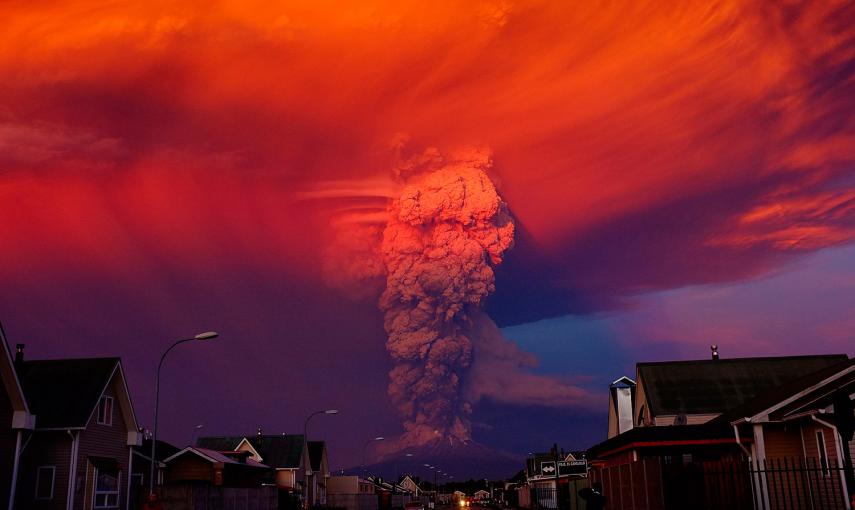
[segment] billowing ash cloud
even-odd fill
[[[406,436],[420,442],[438,435],[466,440],[470,438],[469,416],[471,407],[463,392],[474,357],[472,335],[473,313],[477,313],[484,298],[495,290],[492,265],[500,263],[504,252],[513,245],[514,225],[508,210],[485,171],[490,165],[489,153],[474,151],[461,158],[446,162],[439,157],[408,179],[404,190],[390,205],[390,220],[384,231],[381,253],[386,270],[386,288],[379,301],[385,316],[384,324],[388,335],[387,348],[396,364],[391,372],[390,395],[405,420]]]
[[[501,263],[504,253],[513,246],[515,226],[507,206],[488,175],[492,162],[489,149],[466,148],[446,155],[433,148],[400,161],[392,171],[397,186],[393,192],[388,181],[336,183],[303,194],[309,199],[346,198],[351,205],[337,211],[333,224],[336,234],[323,258],[327,282],[354,297],[363,297],[379,284],[383,289],[379,301],[388,338],[386,344],[395,366],[390,372],[389,394],[404,420],[405,434],[398,442],[385,445],[391,451],[440,439],[465,442],[471,439],[470,417],[473,404],[483,398],[518,405],[567,406],[585,404],[589,395],[583,390],[552,378],[531,373],[538,360],[503,337],[497,326],[483,310],[484,299],[495,291],[494,266]]]

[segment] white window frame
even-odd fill
[[[41,466],[38,466],[36,470],[35,497],[36,500],[52,500],[54,496],[55,484],[56,467],[52,465],[45,465]],[[50,470],[51,474],[51,488],[49,497],[40,497],[39,494],[40,483],[41,481],[42,470]]]
[[[99,401],[97,411],[97,423],[103,425],[112,426],[113,422],[114,406],[115,402],[113,397],[107,396],[103,396]],[[108,402],[109,400],[109,415],[102,417],[102,403]]]
[[[817,429],[815,432],[815,436],[817,444],[819,461],[820,462],[821,472],[822,476],[827,477],[831,475],[830,465],[824,433],[823,429]]]
[[[122,471],[120,470],[117,471],[117,491],[97,491],[98,477],[98,468],[95,466],[94,475],[95,473],[92,489],[92,509],[117,509],[121,508]],[[116,504],[113,506],[97,506],[97,497],[99,494],[116,495]]]

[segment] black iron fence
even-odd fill
[[[530,490],[531,498],[530,496],[531,508],[535,510],[586,510],[586,502],[580,495],[580,490],[589,486],[589,482],[587,478],[579,478],[577,479],[564,479],[559,483],[557,491],[554,487],[535,487]]]
[[[847,509],[843,467],[836,460],[820,461],[815,459],[793,458],[767,459],[754,464],[746,461],[684,463],[678,458],[651,458],[603,468],[595,468],[590,471],[590,482],[600,484],[609,510],[661,510],[682,509],[715,510],[722,509],[745,510],[842,510]],[[571,503],[562,506],[560,496],[557,506],[537,505],[537,509],[575,510]]]
[[[760,461],[758,465],[749,465],[757,508],[767,508],[771,510],[795,510],[799,509],[824,510],[844,510],[847,506],[844,485],[844,469],[834,458],[827,461],[819,461],[815,459],[785,458]]]

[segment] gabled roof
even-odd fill
[[[103,393],[120,363],[119,357],[105,358],[67,359],[23,361],[17,371],[28,403],[37,420],[37,428],[82,428],[87,425]]]
[[[197,446],[218,451],[228,451],[236,449],[242,440],[246,439],[262,458],[262,462],[269,466],[276,468],[297,469],[301,468],[302,453],[304,446],[303,435],[264,435],[259,438],[256,434],[246,436],[218,436],[202,437],[197,440]]]
[[[156,456],[158,460],[162,462],[163,460],[181,450],[181,449],[168,442],[161,440],[156,440]],[[150,459],[151,451],[151,438],[144,438],[139,446],[132,446],[135,453],[147,459]]]
[[[636,387],[636,382],[627,376],[622,376],[611,383],[610,387],[621,387],[619,388]]]
[[[773,389],[732,409],[712,421],[719,423],[734,423],[747,418],[755,418],[761,415],[765,415],[788,404],[795,404],[798,397],[822,391],[822,387],[831,385],[831,390],[825,391],[826,396],[830,395],[832,389],[840,385],[851,384],[855,375],[855,359],[851,359],[830,366],[797,379]]]
[[[269,468],[269,466],[258,462],[251,458],[248,458],[245,463],[239,461],[221,452],[205,448],[195,447],[189,446],[164,459],[163,462],[167,463],[178,457],[188,454],[192,454],[205,460],[212,463],[217,463],[241,465],[258,468]]]
[[[643,386],[648,406],[653,415],[700,414],[716,414],[725,412],[761,395],[765,392],[817,371],[848,360],[845,354],[833,355],[776,357],[661,362],[637,364],[637,378]]]

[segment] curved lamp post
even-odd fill
[[[150,466],[150,481],[149,485],[150,493],[153,493],[156,461],[156,446],[158,422],[159,388],[159,380],[161,368],[168,353],[174,348],[180,344],[187,342],[201,340],[210,340],[218,337],[218,332],[210,331],[195,335],[194,337],[184,339],[174,342],[162,355],[159,362],[156,375],[155,398],[154,421],[152,434],[152,438]]]
[[[308,426],[310,421],[314,416],[322,414],[335,415],[340,412],[336,409],[329,409],[323,410],[316,411],[308,415],[304,423],[304,449],[306,453],[305,460],[305,472],[306,476],[305,485],[306,490],[304,507],[308,509],[309,505],[308,499],[309,495],[308,488],[309,490],[308,477],[312,476],[311,460],[308,448]]]

